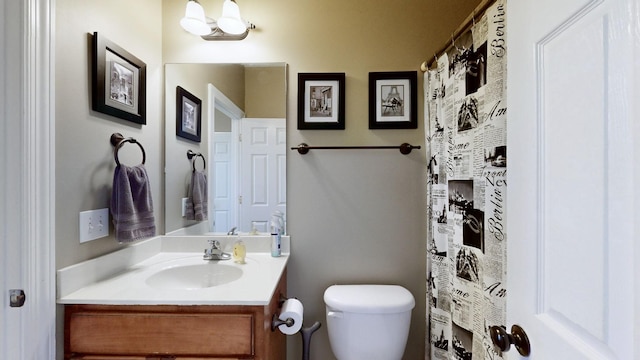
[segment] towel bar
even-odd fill
[[[192,160],[193,173],[194,172],[196,171],[195,164],[195,160],[197,160],[192,158],[197,157],[195,158],[199,157],[202,158],[203,162],[203,172],[206,168],[206,160],[202,153],[195,153],[194,151],[190,150],[187,151],[187,156],[189,160]]]
[[[299,154],[303,155],[308,153],[312,149],[399,149],[401,153],[405,155],[410,154],[413,149],[420,149],[422,146],[416,146],[406,143],[404,143],[399,146],[310,146],[305,143],[301,143],[296,147],[292,147],[291,150],[297,150]]]
[[[142,164],[145,164],[146,158],[146,154],[144,148],[141,143],[140,143],[135,139],[131,137],[125,139],[122,134],[118,133],[113,133],[110,138],[110,142],[114,147],[114,158],[117,165],[120,165],[118,154],[119,149],[127,142],[137,144],[140,148],[142,152],[143,157]]]

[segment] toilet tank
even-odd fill
[[[411,318],[411,312],[415,305],[414,297],[407,289],[396,285],[332,285],[324,292],[324,301],[326,305],[326,312],[327,326],[331,347],[336,358],[340,360],[397,360],[402,359],[408,336]]]

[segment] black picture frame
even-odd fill
[[[417,71],[402,71],[400,72],[369,72],[369,129],[417,129]]]
[[[92,42],[93,47],[92,76],[92,110],[139,124],[146,124],[146,63],[98,33],[94,31]]]
[[[202,101],[184,88],[177,86],[176,89],[176,136],[197,142],[201,142],[202,106]]]
[[[345,73],[298,73],[298,130],[345,130]]]

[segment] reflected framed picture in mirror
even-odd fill
[[[298,129],[302,130],[307,129],[340,130],[345,129],[345,73],[298,73]]]
[[[369,72],[369,129],[417,129],[417,72],[413,71],[405,71],[401,72]]]
[[[202,101],[194,95],[183,88],[177,85],[176,92],[176,136],[197,142],[201,142],[201,107]]]
[[[92,110],[140,124],[146,124],[146,64],[130,53],[96,32],[93,32],[92,87]]]

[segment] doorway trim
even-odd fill
[[[238,137],[239,127],[236,120],[243,119],[245,115],[244,111],[239,107],[213,84],[208,83],[208,112],[207,116],[208,124],[208,137],[209,141],[208,150],[208,157],[211,165],[215,164],[215,149],[214,145],[215,131],[215,115],[216,109],[220,111],[231,118],[232,128],[231,136],[232,140],[231,144],[237,157],[238,153]],[[214,228],[215,214],[214,202],[209,200],[209,228],[211,232]],[[213,176],[209,176],[208,187],[208,193],[211,199],[215,199],[215,183]],[[233,209],[238,222],[238,205],[236,200]],[[239,166],[232,170],[237,183]],[[234,188],[234,198],[237,194]]]
[[[4,87],[4,126],[12,131],[3,131],[2,137],[5,169],[13,169],[2,178],[3,193],[12,193],[19,198],[12,203],[5,204],[0,221],[7,238],[2,243],[2,249],[5,257],[3,263],[3,278],[5,286],[20,288],[26,292],[26,302],[22,308],[4,308],[11,315],[3,325],[3,331],[6,347],[2,352],[7,358],[56,359],[55,222],[55,107],[54,15],[55,1],[39,0],[27,0],[23,2],[9,2],[2,16],[4,21],[3,49],[0,53],[3,75],[7,77]]]

